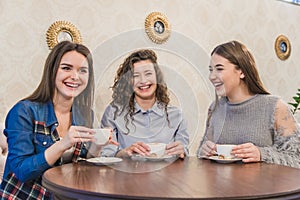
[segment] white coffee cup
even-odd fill
[[[235,157],[235,156],[231,154],[232,148],[237,145],[227,144],[217,144],[216,146],[217,150],[217,154],[220,156],[224,156],[225,159],[230,159]]]
[[[100,129],[92,129],[95,131],[95,135],[94,136],[96,141],[95,142],[96,144],[101,145],[105,144],[109,139],[109,137],[111,133],[111,129],[109,128],[102,128]]]
[[[166,148],[166,144],[164,143],[147,143],[147,144],[150,148],[150,156],[157,157],[162,157],[165,153]]]

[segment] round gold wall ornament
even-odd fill
[[[150,40],[154,42],[154,43],[161,44],[167,41],[170,36],[171,32],[170,24],[169,23],[167,17],[163,14],[159,12],[152,12],[146,17],[145,22],[145,31],[150,39]]]
[[[291,49],[291,45],[287,37],[283,35],[279,35],[276,39],[275,44],[275,51],[277,56],[280,60],[284,60],[288,59],[289,55],[290,57]]]
[[[81,35],[79,31],[72,23],[65,21],[55,21],[48,29],[46,35],[47,43],[50,49],[51,49],[57,44],[62,41],[68,40],[76,43],[81,43],[82,41]]]

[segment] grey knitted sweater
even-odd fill
[[[240,144],[250,142],[259,147],[261,154],[261,160],[268,163],[275,163],[300,168],[300,140],[299,127],[292,136],[281,136],[275,128],[275,119],[276,105],[280,97],[269,95],[255,95],[255,96],[243,102],[234,104],[228,102],[225,98],[221,98],[219,102],[208,121],[206,131],[198,151],[198,155],[200,158],[201,144],[207,139],[220,144]],[[214,103],[210,106],[210,110],[214,107]]]

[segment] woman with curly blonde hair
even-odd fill
[[[176,107],[169,105],[170,100],[167,86],[164,80],[163,74],[157,62],[157,57],[154,51],[147,49],[142,49],[130,54],[119,67],[116,74],[112,88],[112,101],[106,109],[101,121],[102,127],[111,127],[114,131],[113,137],[120,143],[119,147],[109,145],[102,149],[102,156],[115,156],[119,157],[130,156],[134,153],[148,156],[150,149],[146,143],[160,142],[167,144],[166,149],[166,154],[173,155],[178,155],[183,158],[188,152],[188,146],[189,140],[186,122],[183,117],[181,110]]]

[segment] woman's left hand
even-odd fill
[[[179,155],[180,158],[184,158],[185,156],[184,148],[183,144],[179,141],[174,141],[176,142],[171,143],[166,146],[166,154],[169,155]]]
[[[238,145],[234,146],[231,153],[235,155],[235,157],[241,158],[243,159],[242,161],[246,163],[251,162],[258,162],[261,160],[260,156],[261,158],[260,152],[257,146],[256,146],[252,143],[246,143]]]
[[[120,144],[118,142],[114,141],[112,136],[113,132],[113,131],[110,127],[110,133],[108,141],[104,144],[98,145],[99,144],[95,144],[99,146],[104,146],[110,144],[119,146],[118,145]]]
[[[113,140],[112,135],[110,135],[108,142],[105,144],[104,145],[110,144],[118,146],[120,144],[118,142]]]

